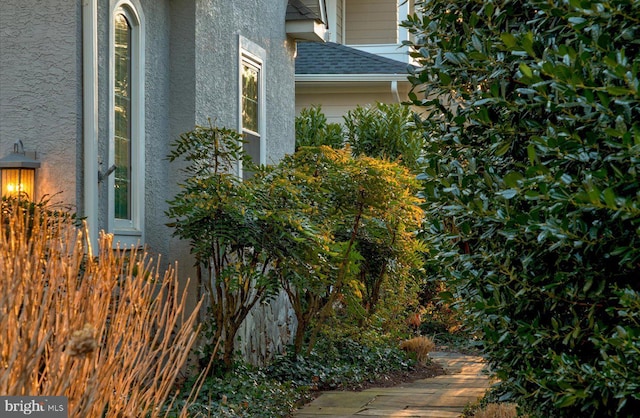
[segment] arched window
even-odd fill
[[[144,185],[144,32],[139,11],[130,1],[119,1],[114,8],[112,16],[110,78],[111,97],[110,102],[111,114],[110,123],[109,166],[115,165],[114,175],[109,178],[109,230],[116,235],[116,240],[124,244],[134,244],[143,241]]]

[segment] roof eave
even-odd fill
[[[365,82],[388,81],[408,81],[408,74],[295,74],[295,82]]]
[[[315,42],[324,42],[327,29],[325,24],[317,20],[291,20],[286,22],[286,29],[287,35],[294,39]]]

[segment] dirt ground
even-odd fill
[[[429,378],[445,374],[445,370],[438,364],[434,362],[423,366],[417,365],[412,370],[406,371],[399,371],[388,373],[373,381],[362,382],[356,386],[343,388],[342,390],[353,390],[357,391],[377,387],[389,387],[398,385],[407,382],[411,382],[416,380]]]

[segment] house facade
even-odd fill
[[[78,214],[86,218],[92,245],[96,244],[99,231],[111,232],[120,246],[145,245],[152,254],[161,254],[165,265],[179,260],[179,277],[194,276],[188,244],[172,237],[165,212],[181,181],[179,166],[166,160],[172,142],[181,134],[197,126],[211,124],[236,129],[245,135],[247,152],[259,163],[272,163],[294,150],[294,63],[297,39],[322,40],[326,26],[320,13],[325,4],[317,0],[257,0],[252,2],[220,0],[4,0],[0,3],[0,158],[11,152],[16,141],[22,141],[25,151],[34,152],[41,165],[36,174],[35,201],[53,195],[52,201],[71,205]],[[237,166],[238,175],[242,176],[242,166]]]
[[[407,100],[411,86],[407,79],[407,68],[412,62],[407,49],[401,43],[409,38],[409,32],[398,25],[413,11],[413,2],[409,0],[326,0],[328,25],[327,42],[323,44],[300,44],[296,61],[296,111],[316,105],[320,105],[329,122],[340,123],[347,112],[359,105],[382,103],[399,103]]]

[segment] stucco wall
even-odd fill
[[[168,1],[148,0],[131,0],[144,22],[145,30],[145,49],[144,53],[145,69],[145,145],[144,230],[145,236],[144,245],[154,258],[161,257],[161,266],[165,267],[178,261],[178,274],[183,282],[195,276],[187,243],[171,237],[172,231],[166,224],[168,220],[164,214],[168,207],[167,201],[177,192],[181,173],[178,166],[168,164],[166,158],[170,149],[170,144],[180,133],[193,128],[195,119],[193,59],[188,59],[194,49],[194,31],[195,2],[191,0]],[[98,1],[98,115],[98,166],[101,171],[108,169],[109,153],[109,69],[109,35],[111,20],[111,9],[116,0]],[[109,185],[106,180],[98,184],[99,198],[98,228],[109,232],[108,215],[109,205],[108,201]],[[196,290],[191,293],[191,302],[195,302]]]
[[[174,1],[140,0],[146,26],[146,199],[145,222],[146,244],[153,253],[161,254],[165,264],[177,260],[180,279],[195,279],[196,273],[189,251],[189,243],[171,237],[172,230],[165,225],[168,220],[163,216],[168,206],[166,202],[178,192],[177,184],[181,179],[180,164],[169,164],[165,159],[171,144],[181,133],[193,129],[196,124],[207,125],[209,117],[215,125],[237,129],[239,125],[238,105],[239,101],[239,48],[238,36],[242,35],[265,50],[265,89],[267,162],[275,162],[285,154],[293,151],[294,143],[295,94],[294,87],[294,43],[286,37],[284,22],[287,0],[255,2],[250,9],[240,3],[223,0],[178,0]],[[289,342],[295,327],[285,299],[281,296],[269,305],[256,307],[241,330],[243,344],[238,345],[248,359],[259,363]],[[192,302],[198,293],[197,284],[192,281]],[[101,132],[101,141],[107,143],[106,132]],[[101,82],[101,89],[107,89],[108,85]]]
[[[285,36],[284,19],[287,0],[257,2],[250,9],[238,3],[221,0],[179,0],[175,1],[139,0],[146,22],[146,213],[145,222],[146,244],[169,260],[179,259],[185,270],[192,264],[188,254],[188,245],[169,237],[171,230],[164,225],[168,220],[163,216],[168,206],[165,202],[178,192],[177,183],[180,179],[179,164],[169,165],[165,158],[169,151],[169,144],[182,133],[191,129],[197,124],[206,125],[209,117],[215,125],[238,129],[238,34],[243,35],[266,50],[265,72],[267,124],[266,140],[268,161],[275,162],[285,154],[293,151],[294,137],[294,43]],[[104,94],[108,93],[106,60],[101,61],[100,91]],[[107,134],[105,121],[101,124],[101,154],[106,154]],[[107,33],[105,28],[100,30],[101,45],[106,39]],[[101,224],[106,228],[106,212],[101,215]],[[107,16],[101,11],[103,26],[107,24]],[[107,114],[106,108],[100,114]]]
[[[295,42],[286,36],[284,22],[287,0],[273,0],[253,2],[249,8],[244,2],[221,0],[202,0],[197,3],[196,17],[195,80],[195,106],[196,124],[206,124],[209,117],[215,125],[238,129],[239,39],[240,35],[265,50],[266,58],[264,63],[266,120],[267,162],[273,163],[294,150],[295,84],[294,62]],[[295,319],[291,312],[285,295],[281,295],[267,305],[256,305],[239,331],[240,343],[238,347],[245,357],[255,363],[262,363],[291,342],[292,335],[295,331]]]
[[[204,125],[209,117],[217,125],[237,129],[239,125],[238,114],[238,34],[243,36],[266,51],[265,74],[267,135],[267,162],[275,162],[285,154],[293,152],[294,134],[294,57],[295,43],[286,37],[284,22],[287,0],[276,0],[252,2],[251,7],[242,2],[223,0],[202,0],[197,3],[196,24],[196,122]]]
[[[179,262],[180,279],[195,276],[188,243],[173,238],[165,216],[167,201],[175,195],[182,175],[177,164],[170,164],[166,159],[172,142],[181,134],[210,119],[217,125],[238,129],[238,36],[242,35],[265,50],[266,137],[268,162],[274,162],[294,150],[294,42],[286,37],[284,22],[287,0],[260,0],[247,7],[245,2],[222,0],[131,0],[144,20],[145,34],[144,60],[145,64],[145,160],[144,215],[145,243],[153,256],[162,255],[162,266]],[[37,150],[42,163],[39,194],[63,191],[55,199],[77,205],[81,215],[83,198],[82,39],[82,0],[1,0],[0,5],[0,158],[8,153],[17,139],[22,139],[27,150]],[[97,15],[98,154],[94,169],[105,172],[109,161],[109,36],[112,6],[117,0],[99,0]],[[108,230],[108,183],[104,181],[95,185],[98,191],[98,230]],[[263,326],[272,322],[269,318],[286,318],[281,302],[271,306],[269,316],[253,312]],[[249,334],[259,334],[252,319],[243,332]]]
[[[165,225],[167,221],[164,214],[167,207],[166,201],[170,193],[175,190],[176,179],[172,178],[165,158],[169,151],[169,144],[172,138],[171,123],[171,82],[172,78],[171,63],[171,9],[168,1],[146,0],[131,0],[144,23],[145,30],[144,39],[145,44],[144,57],[145,70],[144,79],[144,105],[145,113],[144,130],[145,138],[144,151],[145,155],[144,218],[145,243],[153,254],[162,254],[165,265],[175,260],[171,253],[170,238],[171,230]],[[100,1],[98,5],[98,113],[98,169],[103,172],[108,168],[109,156],[109,119],[111,111],[109,107],[109,34],[112,16],[111,11],[113,1],[107,2]],[[99,192],[99,229],[109,231],[108,218],[108,182],[104,181],[97,185]]]
[[[73,205],[81,202],[80,195],[81,182],[78,177],[82,169],[81,160],[81,86],[78,82],[81,72],[81,32],[80,17],[81,11],[79,2],[64,0],[1,0],[0,5],[0,158],[12,152],[14,142],[22,140],[26,151],[36,151],[42,167],[38,171],[38,187],[35,198],[40,200],[45,194],[54,195],[52,202],[62,202]]]

